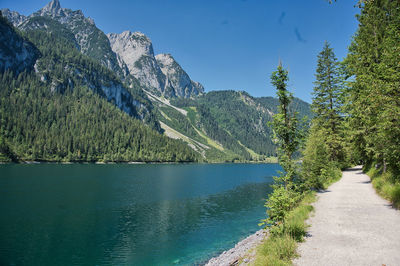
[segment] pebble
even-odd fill
[[[227,251],[225,251],[218,256],[211,259],[207,262],[206,266],[228,266],[237,261],[247,254],[251,249],[255,247],[262,242],[267,234],[267,230],[262,229],[249,236],[235,245],[235,247]],[[242,262],[246,263],[250,262],[249,258],[245,258]]]

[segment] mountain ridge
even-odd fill
[[[155,55],[151,41],[144,33],[127,31],[117,34],[113,33],[105,34],[95,26],[93,19],[85,17],[81,10],[74,11],[61,7],[60,1],[54,0],[38,11],[28,16],[23,16],[14,11],[3,9],[4,14],[21,32],[25,41],[30,42],[39,48],[40,54],[33,58],[28,66],[18,71],[32,71],[45,87],[54,95],[67,94],[77,89],[89,90],[127,114],[133,119],[138,119],[168,137],[181,140],[206,161],[246,161],[250,160],[263,161],[268,157],[275,156],[275,147],[271,138],[271,132],[267,124],[276,112],[277,100],[271,97],[253,97],[246,92],[234,91],[210,91],[205,94],[203,85],[192,80],[171,54],[161,54]],[[309,104],[295,99],[299,105],[294,107],[302,116],[310,114]],[[137,147],[148,149],[137,142]],[[0,59],[0,67],[5,64]],[[90,95],[85,92],[83,97]],[[34,78],[29,74],[29,80]]]

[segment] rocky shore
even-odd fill
[[[206,266],[223,266],[238,265],[242,259],[242,263],[247,264],[251,261],[256,251],[251,251],[264,240],[267,235],[267,230],[262,229],[249,236],[235,245],[235,247],[227,251],[225,251],[217,257],[211,258],[206,264]]]

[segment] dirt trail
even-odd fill
[[[305,242],[299,245],[300,258],[294,260],[294,265],[400,265],[400,211],[393,209],[388,202],[377,195],[370,182],[370,178],[361,172],[361,167],[356,167],[343,172],[341,180],[329,187],[327,191],[319,194],[319,199],[314,205],[316,214],[307,221],[311,225]]]

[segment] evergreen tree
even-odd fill
[[[338,63],[333,51],[328,42],[325,42],[323,49],[318,56],[315,85],[313,93],[313,98],[312,109],[315,115],[311,123],[310,133],[307,139],[303,156],[303,168],[302,175],[308,186],[312,188],[321,189],[326,181],[335,175],[335,171],[346,164],[346,157],[343,120],[341,113],[343,101],[343,80]]]
[[[388,168],[395,172],[400,172],[400,85],[400,68],[398,62],[400,47],[399,39],[400,35],[400,2],[388,0],[364,1],[360,5],[362,13],[358,16],[359,28],[350,47],[346,62],[347,70],[350,76],[354,76],[349,93],[349,103],[350,124],[353,129],[352,142],[363,163],[376,161],[383,165],[384,171]]]
[[[316,79],[313,94],[312,110],[316,114],[312,122],[316,130],[326,131],[323,135],[326,137],[322,140],[326,143],[329,150],[330,159],[334,161],[343,162],[345,158],[343,146],[342,125],[343,120],[341,116],[342,100],[342,89],[343,79],[339,68],[339,64],[331,47],[328,42],[325,42],[323,49],[318,56],[318,60],[316,72]]]
[[[280,233],[286,231],[285,222],[285,218],[289,211],[294,208],[301,196],[298,189],[296,165],[292,157],[294,153],[298,148],[302,139],[303,134],[299,128],[299,124],[297,118],[297,113],[290,110],[289,106],[293,98],[292,94],[287,90],[288,71],[283,68],[280,63],[277,70],[272,73],[271,78],[271,83],[277,88],[277,95],[279,100],[278,113],[274,115],[272,125],[274,135],[274,139],[277,146],[278,160],[284,171],[280,173],[280,176],[274,178],[273,193],[271,193],[265,205],[267,208],[268,219],[264,220],[262,224],[268,224],[273,226],[272,233]]]

